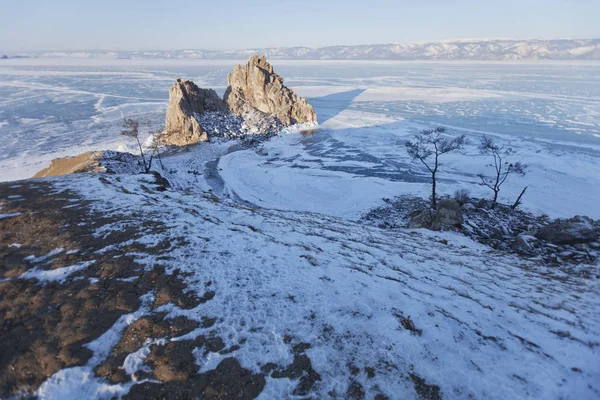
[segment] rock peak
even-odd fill
[[[196,116],[213,111],[225,112],[227,107],[214,90],[200,88],[191,81],[178,78],[169,92],[169,103],[166,115],[166,134],[164,139],[164,144],[181,146],[208,140],[208,135],[198,122]]]
[[[268,115],[275,115],[280,122],[286,126],[292,125],[297,123],[316,122],[317,118],[312,106],[308,104],[307,100],[299,96],[283,84],[283,78],[274,73],[272,65],[267,61],[265,56],[252,55],[245,66],[236,65],[232,73],[228,75],[228,86],[224,99],[232,113],[236,115],[242,115],[247,112],[250,107]]]
[[[220,135],[229,132],[237,136],[235,125],[239,125],[239,132],[270,134],[277,132],[283,127],[299,123],[317,122],[316,114],[305,98],[300,97],[283,84],[283,78],[274,73],[273,67],[264,56],[252,55],[245,65],[236,65],[232,73],[227,76],[228,86],[223,100],[219,98],[214,90],[200,88],[191,81],[178,78],[169,92],[169,103],[166,116],[166,133],[161,139],[161,143],[167,145],[183,146],[208,140],[210,134]]]

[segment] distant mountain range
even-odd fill
[[[562,39],[550,40],[532,39],[530,40],[469,40],[403,44],[358,45],[350,46],[332,46],[316,48],[308,47],[278,47],[249,49],[230,51],[206,50],[137,51],[110,51],[104,50],[82,51],[47,51],[16,54],[15,57],[60,57],[83,58],[140,59],[228,59],[243,60],[254,54],[264,54],[270,59],[309,60],[492,60],[496,61],[523,60],[600,60],[600,39]]]

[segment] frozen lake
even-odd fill
[[[314,134],[293,134],[278,138],[265,145],[266,155],[251,150],[233,153],[222,158],[219,164],[227,189],[247,201],[274,208],[316,211],[353,218],[385,197],[406,193],[427,194],[426,175],[419,165],[410,163],[402,142],[421,129],[438,125],[447,126],[451,134],[465,133],[472,141],[463,154],[446,157],[441,174],[440,192],[450,193],[459,187],[466,187],[475,195],[489,195],[477,183],[476,174],[484,170],[487,160],[478,154],[476,144],[482,134],[491,135],[519,151],[517,159],[530,163],[530,172],[525,178],[508,181],[501,196],[503,201],[511,201],[526,184],[529,188],[524,203],[527,208],[555,216],[582,214],[600,218],[600,77],[600,63],[509,63],[319,62],[275,61],[275,72],[283,76],[287,85],[309,99],[317,111],[320,127]],[[26,178],[45,166],[50,159],[94,149],[116,149],[123,141],[119,134],[122,117],[127,116],[158,126],[163,123],[169,88],[177,77],[192,79],[201,87],[213,87],[221,94],[225,91],[226,76],[236,61],[42,60],[0,60],[0,181]]]

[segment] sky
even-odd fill
[[[230,0],[144,0],[0,0],[0,52],[101,49],[123,50],[238,49],[261,47],[314,46],[400,43],[477,38],[600,38],[600,0],[315,0],[260,0],[256,1]]]

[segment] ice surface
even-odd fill
[[[526,179],[508,181],[501,194],[503,201],[511,203],[525,185],[529,186],[524,205],[532,210],[565,217],[580,213],[599,219],[600,212],[595,205],[600,197],[600,72],[599,64],[541,63],[500,64],[496,63],[312,62],[277,62],[276,69],[300,95],[308,96],[316,110],[322,127],[315,135],[292,141],[281,140],[269,145],[274,156],[260,157],[250,154],[232,154],[220,162],[227,189],[247,201],[279,208],[325,212],[335,215],[354,215],[378,199],[408,190],[422,194],[426,176],[420,166],[409,162],[402,146],[404,140],[420,129],[438,125],[448,126],[452,134],[466,133],[475,143],[482,134],[490,135],[514,147],[532,168]],[[87,150],[132,148],[119,136],[121,117],[131,116],[158,126],[163,125],[169,87],[178,76],[193,79],[201,86],[216,88],[220,94],[225,90],[226,76],[235,61],[220,61],[45,60],[39,59],[7,63],[0,66],[0,137],[0,180],[26,178],[47,165],[52,158],[76,154]],[[440,191],[450,193],[459,185],[469,188],[476,195],[490,195],[478,186],[476,176],[485,166],[486,162],[472,145],[467,151],[468,157],[449,157],[442,168]],[[284,184],[297,198],[291,199],[275,188]],[[326,189],[328,194],[317,203],[310,198],[323,195]],[[285,160],[276,155],[287,153]]]

